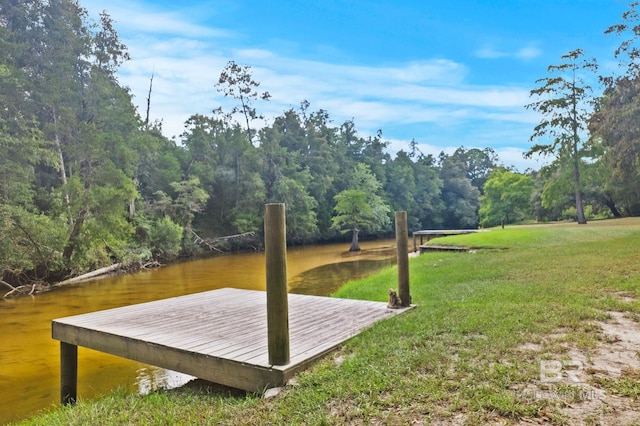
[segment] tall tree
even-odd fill
[[[268,91],[261,92],[257,91],[261,83],[253,79],[250,65],[239,65],[234,61],[229,61],[227,65],[220,74],[216,87],[219,92],[223,93],[225,97],[230,97],[239,101],[239,105],[234,106],[226,116],[230,117],[236,114],[240,114],[244,120],[248,138],[252,143],[255,130],[251,127],[251,123],[255,120],[264,118],[259,114],[254,106],[255,100],[269,100],[271,96]]]
[[[586,155],[583,149],[583,141],[586,137],[585,133],[592,110],[593,103],[592,88],[585,81],[584,73],[594,71],[598,68],[594,59],[588,60],[584,58],[584,52],[580,49],[575,49],[560,58],[564,61],[558,65],[549,65],[548,70],[550,76],[537,80],[539,86],[531,90],[530,95],[539,99],[525,106],[543,115],[542,120],[534,129],[531,141],[542,139],[551,141],[540,144],[535,144],[524,156],[529,157],[535,154],[553,155],[559,166],[569,168],[572,174],[572,183],[575,200],[577,220],[579,224],[586,224],[582,196],[582,188],[580,176],[581,159]]]
[[[354,169],[351,176],[351,184],[350,188],[342,191],[334,197],[336,204],[334,209],[336,213],[332,221],[334,229],[340,229],[344,232],[352,232],[352,241],[349,251],[360,251],[359,242],[359,233],[361,229],[367,229],[371,231],[376,231],[388,225],[390,221],[388,215],[390,209],[379,194],[381,184],[366,165],[360,163]]]
[[[315,198],[318,204],[317,211],[319,238],[326,238],[333,233],[330,231],[332,212],[332,199],[334,186],[339,169],[337,142],[338,130],[330,125],[329,114],[322,109],[307,115],[303,109],[303,124],[305,128],[305,137],[307,150],[301,159],[303,166],[309,169],[311,176],[311,180],[308,186],[309,194]]]

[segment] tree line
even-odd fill
[[[148,261],[195,255],[207,250],[260,249],[264,203],[281,202],[287,205],[287,237],[290,244],[342,240],[362,232],[370,236],[391,235],[393,211],[407,210],[409,229],[470,228],[531,220],[575,219],[580,216],[572,194],[578,193],[585,218],[638,214],[638,139],[632,133],[638,83],[634,73],[611,81],[603,96],[594,101],[593,114],[575,119],[577,136],[588,128],[594,136],[567,148],[565,135],[545,148],[535,144],[529,154],[544,151],[556,156],[552,164],[540,170],[521,173],[502,165],[492,148],[459,148],[453,154],[425,155],[414,139],[407,149],[391,154],[381,130],[374,136],[360,136],[353,119],[335,125],[328,110],[313,110],[306,100],[265,124],[258,110],[271,97],[252,76],[250,66],[229,62],[214,83],[221,94],[235,100],[231,110],[213,109],[210,115],[193,114],[187,121],[178,142],[162,135],[162,122],[143,119],[133,105],[130,91],[118,82],[117,70],[130,56],[105,11],[94,22],[76,0],[11,0],[0,3],[0,258],[2,282],[11,287],[28,282],[53,282],[110,264],[143,265]],[[542,137],[559,123],[553,119],[535,131],[534,137]],[[585,100],[569,90],[567,97],[582,108]],[[542,102],[531,106],[544,114]],[[633,160],[625,155],[635,148]],[[572,164],[580,172],[577,182]]]

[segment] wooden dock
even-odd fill
[[[434,238],[455,235],[460,235],[472,233],[481,232],[477,229],[465,229],[461,230],[422,230],[413,232],[413,238],[414,252],[417,252],[419,247],[423,245],[425,236],[427,242]],[[418,236],[420,240],[419,245],[417,242]]]
[[[285,365],[270,365],[268,356],[267,301],[266,292],[226,288],[206,292],[57,319],[52,322],[52,337],[61,341],[61,394],[63,402],[75,402],[77,383],[77,347],[81,346],[187,374],[213,382],[249,391],[260,391],[285,384],[287,380],[342,343],[378,321],[402,313],[407,309],[387,309],[387,303],[292,294],[288,295],[289,310],[290,362]]]

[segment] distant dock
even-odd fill
[[[413,232],[413,240],[414,252],[416,252],[424,245],[424,241],[425,237],[427,242],[433,238],[446,236],[467,234],[479,232],[479,230],[475,229],[465,229],[461,230],[422,230]],[[420,241],[419,244],[417,242],[418,236]]]

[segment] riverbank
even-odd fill
[[[281,393],[272,398],[213,387],[188,387],[167,391],[157,391],[145,396],[119,392],[95,401],[80,401],[76,407],[64,407],[22,423],[38,425],[127,424],[457,424],[517,423],[582,424],[589,421],[604,424],[631,424],[637,422],[640,368],[635,355],[607,359],[608,348],[615,347],[616,354],[636,353],[639,311],[640,271],[637,261],[637,244],[640,238],[640,221],[634,218],[590,223],[585,226],[567,224],[496,229],[489,232],[448,238],[452,243],[484,248],[471,253],[426,253],[410,260],[412,298],[417,308],[397,318],[384,321],[348,342],[345,346],[294,379]],[[387,289],[396,285],[395,267],[382,273],[341,287],[335,296],[384,301]]]
[[[156,268],[162,266],[159,261],[151,261],[144,264],[139,263],[126,265],[121,263],[118,263],[91,271],[77,276],[74,276],[63,281],[52,283],[48,283],[41,281],[15,286],[2,281],[2,284],[11,290],[3,294],[2,299],[6,299],[10,297],[30,296],[35,295],[73,284],[77,284],[103,277],[123,273],[130,273],[142,270]]]

